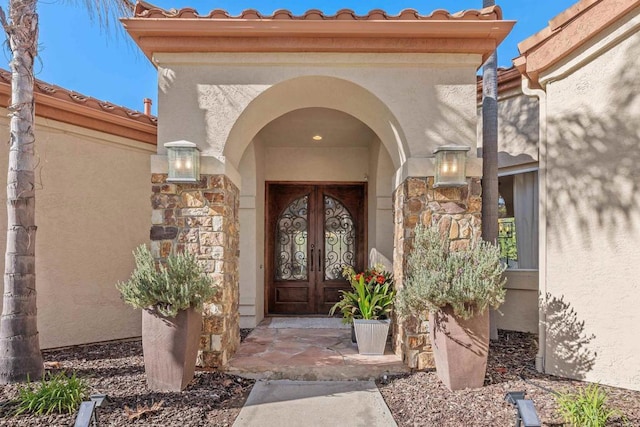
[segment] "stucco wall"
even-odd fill
[[[640,17],[636,8],[636,15],[620,22],[618,27],[610,29],[555,69],[540,78],[546,84],[547,100],[548,140],[546,148],[546,188],[540,192],[546,209],[546,290],[547,329],[545,370],[550,373],[640,390],[640,342],[636,337],[640,321],[640,244],[640,200],[639,193],[640,135],[637,130],[640,119],[640,35],[638,31]]]
[[[513,89],[500,94],[498,102],[498,162],[501,169],[538,162],[539,120],[539,102],[537,98],[524,95],[520,89]],[[478,108],[478,120],[477,135],[480,146],[482,142],[482,112],[480,104]]]
[[[369,172],[369,151],[367,147],[341,147],[339,154],[330,148],[323,147],[319,148],[311,147],[304,148],[292,147],[268,147],[265,151],[265,180],[272,181],[364,181]],[[354,159],[362,159],[355,162]]]
[[[326,107],[349,113],[371,127],[387,148],[397,169],[408,157],[430,157],[437,146],[447,144],[466,144],[475,148],[476,114],[475,107],[475,72],[480,63],[479,55],[455,54],[297,54],[159,54],[155,55],[159,70],[159,154],[163,153],[162,143],[183,138],[197,142],[205,155],[224,157],[237,167],[246,147],[258,131],[274,119],[292,110],[308,107]]]
[[[506,286],[507,290],[504,304],[499,307],[497,315],[495,317],[498,329],[538,333],[538,270],[508,270],[504,273],[507,280]]]
[[[371,148],[370,169],[376,172],[371,174],[374,181],[372,187],[375,191],[370,190],[369,201],[369,216],[375,220],[369,224],[369,250],[374,249],[391,261],[393,258],[393,206],[392,195],[393,189],[392,182],[392,178],[394,174],[393,164],[384,146],[379,142]]]
[[[240,195],[240,208],[239,212],[240,230],[239,284],[240,288],[240,328],[253,328],[264,318],[264,247],[263,243],[264,239],[264,186],[264,147],[260,140],[256,139],[248,147],[241,161],[239,171],[242,177],[243,184]]]
[[[41,348],[48,348],[131,337],[140,336],[140,313],[121,302],[114,283],[128,278],[134,266],[132,251],[139,244],[148,242],[150,222],[149,189],[149,157],[156,150],[153,146],[49,120],[38,118],[36,122],[37,154],[40,159],[36,197],[36,269],[38,312],[38,322]],[[5,189],[8,152],[6,144],[0,155],[1,174],[0,185]],[[4,108],[0,112],[0,139],[8,141],[7,112]],[[6,208],[1,208],[0,223],[6,225]],[[5,250],[6,235],[0,232],[0,247]],[[6,190],[1,193],[2,207],[6,205]],[[4,269],[4,257],[0,257],[0,268]]]

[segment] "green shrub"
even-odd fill
[[[212,286],[212,280],[203,270],[193,255],[183,253],[173,254],[168,257],[165,265],[161,265],[157,268],[151,253],[145,245],[141,245],[134,252],[136,267],[130,279],[126,282],[119,282],[116,286],[120,292],[124,302],[136,308],[149,309],[168,317],[175,317],[179,311],[193,307],[201,311],[204,302],[208,301],[215,295],[216,291]]]
[[[559,410],[565,422],[577,427],[604,427],[611,418],[616,417],[624,418],[621,412],[615,409],[608,408],[606,404],[607,396],[606,392],[600,388],[598,384],[591,384],[585,388],[575,393],[562,393],[556,396],[556,402],[559,406]]]
[[[18,408],[15,415],[17,415],[27,412],[38,414],[49,414],[53,412],[64,413],[62,412],[72,413],[76,411],[83,400],[87,397],[88,385],[84,380],[76,377],[75,372],[71,377],[67,377],[64,373],[59,373],[54,375],[50,374],[45,378],[35,387],[30,383],[19,388]]]
[[[466,319],[483,312],[490,307],[498,307],[504,300],[506,291],[504,285],[506,280],[502,276],[505,267],[501,265],[499,248],[483,240],[465,249],[457,251],[449,251],[449,239],[443,239],[435,229],[418,226],[415,230],[414,248],[409,254],[407,260],[407,271],[403,287],[398,293],[397,304],[399,310],[403,315],[423,313],[430,311],[434,312],[447,305],[451,306],[456,316]]]
[[[330,310],[329,315],[333,316],[337,309],[343,314],[343,323],[352,323],[354,318],[370,320],[385,319],[389,318],[393,308],[395,293],[392,274],[377,266],[360,273],[356,274],[352,267],[348,266],[343,269],[343,275],[350,283],[352,290],[348,291],[341,290],[341,298]]]

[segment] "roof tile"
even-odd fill
[[[200,15],[194,8],[188,8],[165,10],[140,0],[135,7],[134,18],[150,18],[154,19],[163,18],[192,19],[269,20],[278,19],[301,20],[491,20],[502,19],[502,14],[500,8],[490,7],[478,10],[466,10],[452,14],[445,10],[439,9],[428,15],[421,15],[414,9],[404,9],[396,15],[390,15],[386,11],[379,9],[372,10],[365,15],[357,15],[352,9],[341,9],[333,15],[324,14],[321,10],[313,9],[307,11],[301,15],[294,15],[291,11],[284,9],[277,10],[270,15],[264,15],[253,9],[244,10],[239,15],[233,16],[226,11],[218,9],[212,10],[206,15]]]
[[[65,109],[70,104],[64,104],[65,101],[81,107],[80,111],[85,111],[87,116],[96,117],[96,113],[108,114],[102,117],[109,122],[120,123],[120,126],[136,128],[136,132],[140,131],[139,137],[146,142],[155,143],[155,135],[157,123],[157,118],[153,116],[148,116],[143,113],[123,107],[91,97],[54,85],[35,79],[34,84],[34,94],[37,96],[43,96],[39,99],[49,99],[46,105],[57,105],[57,108]],[[0,69],[0,92],[10,95],[11,81],[12,74],[9,70]],[[124,121],[115,117],[128,119]],[[7,105],[1,104],[4,106],[8,106],[9,98]],[[145,129],[143,132],[139,129]]]

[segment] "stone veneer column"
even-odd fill
[[[412,247],[415,227],[420,223],[426,226],[437,227],[441,235],[450,239],[450,250],[456,250],[467,247],[474,241],[481,238],[481,189],[480,178],[467,178],[468,185],[464,187],[442,188],[433,188],[433,177],[409,177],[394,191],[394,279],[397,287],[401,289],[406,268],[406,258]],[[409,367],[418,369],[435,368],[428,331],[427,312],[422,316],[398,319],[394,322],[393,339],[394,350]]]
[[[167,258],[169,254],[186,251],[196,256],[206,273],[211,276],[218,291],[213,300],[206,304],[203,310],[203,327],[197,365],[207,367],[223,367],[239,346],[239,282],[238,278],[239,238],[238,210],[239,206],[239,190],[226,175],[202,175],[199,183],[189,184],[168,183],[166,174],[152,173],[152,204],[151,251],[155,258],[161,261]]]

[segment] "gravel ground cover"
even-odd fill
[[[405,376],[378,381],[378,386],[395,419],[399,426],[437,426],[441,427],[478,426],[515,426],[515,409],[503,399],[508,391],[525,391],[527,399],[532,399],[544,426],[563,426],[561,417],[557,414],[554,396],[549,390],[562,392],[575,391],[588,384],[578,381],[574,381],[538,373],[535,369],[535,357],[537,350],[537,337],[533,334],[499,331],[500,340],[491,345],[484,387],[477,390],[449,391],[437,378],[435,371],[414,373]],[[607,392],[609,397],[608,402],[611,407],[618,408],[626,417],[630,426],[640,426],[640,392],[602,386]],[[610,426],[624,426],[621,418],[616,418]]]
[[[49,371],[75,372],[90,383],[91,393],[106,393],[111,400],[110,405],[100,411],[100,426],[232,426],[253,385],[253,381],[215,372],[201,371],[183,393],[158,393],[147,390],[145,382],[141,343],[136,341],[85,346],[45,352],[44,357]],[[535,371],[536,337],[530,334],[500,331],[500,340],[491,347],[485,385],[482,389],[450,392],[437,379],[435,372],[420,372],[379,381],[378,386],[399,426],[513,426],[515,422],[515,409],[504,401],[506,391],[526,391],[527,397],[533,399],[544,426],[562,426],[551,390],[566,391],[584,387],[585,383],[540,374]],[[18,394],[16,385],[0,386],[0,426],[73,426],[76,415],[53,414],[48,416],[23,415],[14,417],[15,405],[11,402]],[[640,392],[602,386],[608,392],[610,405],[621,410],[626,416],[630,426],[640,426]],[[136,409],[154,409],[154,404],[156,409],[129,420],[128,412],[135,414]],[[615,419],[611,426],[623,426],[621,419]],[[246,337],[250,330],[241,330],[241,338]]]
[[[62,370],[76,372],[77,376],[86,379],[90,385],[90,393],[106,393],[110,400],[109,405],[99,411],[100,426],[231,426],[239,413],[253,385],[254,381],[215,372],[198,371],[194,380],[182,393],[166,393],[152,392],[147,389],[140,340],[78,347],[44,352],[45,363],[48,370],[55,372]],[[14,416],[16,407],[11,401],[18,396],[18,387],[14,385],[0,386],[0,426],[73,426],[76,414],[53,414],[46,416],[25,415]],[[153,408],[157,409],[129,420],[127,407],[134,415],[137,409]]]

